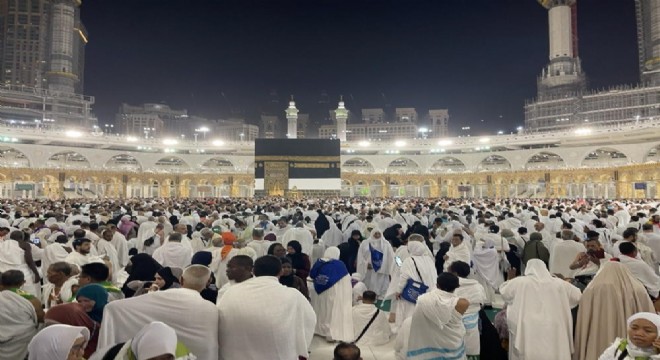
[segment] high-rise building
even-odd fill
[[[88,36],[80,18],[79,0],[0,0],[0,80],[3,84],[24,86],[38,88],[46,88],[52,83],[55,90],[71,93],[83,93],[84,51]]]
[[[362,123],[346,124],[345,130],[341,136],[338,132],[342,132],[343,124],[324,125],[319,128],[319,138],[331,138],[336,137],[341,140],[344,135],[346,141],[358,141],[362,140],[377,141],[390,141],[420,138],[438,138],[446,136],[449,116],[448,109],[430,110],[428,117],[424,116],[424,120],[429,119],[431,124],[420,121],[418,112],[413,108],[396,108],[393,116],[388,117],[383,109],[362,109]],[[342,111],[342,118],[345,119],[349,114]],[[339,120],[336,114],[334,119]],[[343,107],[342,101],[339,108]]]
[[[126,104],[121,105],[116,116],[116,122],[119,126],[121,134],[150,137],[158,137],[167,135],[177,137],[181,135],[192,137],[194,133],[194,126],[190,120],[187,110],[173,110],[168,105],[160,104],[147,103],[139,106],[133,106]]]
[[[549,96],[573,94],[586,89],[586,78],[582,70],[578,52],[577,19],[577,0],[538,0],[540,4],[548,10],[549,36],[549,63],[543,70],[538,80],[538,98],[544,98]]]
[[[447,109],[440,109],[438,110],[429,110],[430,128],[429,127],[430,136],[435,138],[444,137],[448,136],[448,130],[449,114]]]
[[[302,139],[307,138],[307,131],[309,126],[310,120],[310,115],[306,113],[300,113],[298,114],[297,125],[297,138]]]
[[[255,125],[247,124],[241,119],[231,119],[227,120],[220,120],[214,121],[213,131],[215,135],[212,138],[225,141],[242,142],[254,142],[259,136],[259,127]]]
[[[279,118],[275,115],[261,115],[261,119],[263,132],[263,138],[275,138],[276,132],[278,129]]]
[[[98,122],[90,110],[95,98],[81,95],[83,90],[83,82],[85,46],[88,38],[85,29],[80,20],[80,10],[81,0],[0,0],[0,86],[0,102],[3,106],[0,110],[0,121],[8,122],[17,121],[64,127],[72,126],[90,128]]]
[[[635,0],[637,17],[640,74],[642,83],[651,86],[660,86],[660,2],[657,0]]]
[[[604,91],[586,90],[586,81],[581,69],[577,49],[577,34],[576,30],[577,14],[575,10],[576,0],[537,0],[549,10],[550,26],[550,63],[538,81],[538,98],[525,104],[525,128],[529,131],[552,131],[589,126],[612,125],[651,120],[660,116],[660,0],[636,0],[641,83],[637,86],[615,86]]]

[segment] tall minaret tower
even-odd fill
[[[548,9],[549,17],[549,56],[550,62],[543,70],[538,82],[538,94],[539,98],[556,95],[569,95],[578,93],[586,89],[586,79],[581,67],[581,63],[578,56],[577,19],[576,4],[577,0],[537,0],[541,5]]]
[[[75,17],[76,7],[81,6],[81,0],[51,0],[51,14],[50,29],[49,64],[47,75],[48,79],[48,86],[49,90],[67,93],[75,93],[75,85],[79,80],[74,68],[74,48],[75,44],[74,37],[77,32],[75,28]]]
[[[298,114],[299,110],[296,107],[295,101],[293,100],[293,96],[291,96],[291,101],[289,102],[289,106],[285,112],[288,123],[287,132],[287,137],[290,139],[297,139],[297,128]]]
[[[637,13],[638,38],[639,46],[640,73],[642,82],[651,86],[660,86],[660,1],[656,0],[635,0]]]
[[[345,105],[343,101],[343,97],[340,97],[340,100],[338,104],[338,108],[335,111],[336,122],[337,130],[336,129],[337,138],[342,142],[346,142],[346,127],[348,116],[348,111],[345,107]]]

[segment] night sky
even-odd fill
[[[471,126],[474,133],[502,130],[509,131],[524,123],[523,104],[536,95],[536,78],[548,61],[547,11],[533,0],[129,0],[85,0],[82,7],[82,17],[90,38],[86,51],[85,93],[96,97],[95,111],[101,124],[112,122],[120,103],[164,102],[175,108],[187,108],[190,114],[212,118],[245,117],[248,122],[256,123],[260,113],[268,110],[272,91],[277,93],[283,118],[286,101],[293,93],[301,113],[311,113],[315,121],[322,121],[325,107],[335,108],[340,94],[344,95],[348,108],[354,111],[370,107],[417,107],[419,112],[434,108],[449,108],[450,128],[455,135],[461,126]],[[580,55],[592,89],[639,81],[634,0],[581,0],[579,6]],[[322,104],[324,91],[330,104]]]

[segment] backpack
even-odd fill
[[[536,240],[534,241],[530,241],[526,243],[522,253],[522,262],[526,265],[529,260],[534,259],[539,259],[545,263],[547,268],[549,265],[549,259],[550,255],[548,250],[545,246],[541,241]]]

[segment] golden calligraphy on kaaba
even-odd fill
[[[267,192],[269,196],[284,196],[284,190],[288,188],[289,175],[287,162],[278,162],[268,161],[264,163],[264,188]]]

